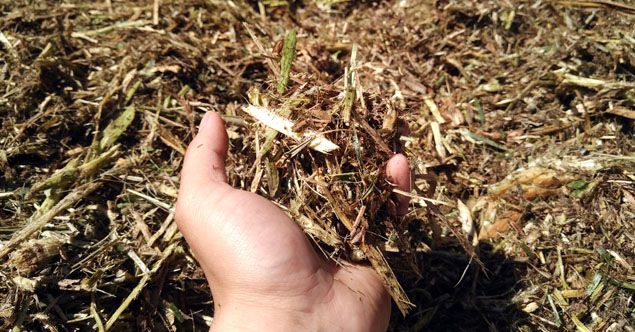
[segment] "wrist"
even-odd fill
[[[227,304],[218,305],[215,311],[214,317],[210,331],[218,332],[231,331],[261,331],[265,330],[286,331],[298,331],[303,330],[312,331],[316,331],[320,330],[319,323],[315,318],[321,316],[315,312],[303,312],[272,307],[264,307],[235,304],[225,303]]]
[[[267,290],[259,289],[250,289],[249,285],[242,284],[226,285],[222,287],[212,287],[212,291],[215,307],[211,331],[260,331],[264,330],[287,331],[297,331],[301,330],[316,331],[329,330],[323,319],[328,312],[334,298],[333,280],[333,274],[325,269],[320,269],[313,274],[307,277],[302,282],[306,284],[303,288],[293,287],[297,283],[292,280]],[[210,281],[210,285],[218,284]]]

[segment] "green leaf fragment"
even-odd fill
[[[612,259],[611,255],[608,252],[603,246],[599,246],[596,250],[605,261],[608,265],[611,265]]]
[[[445,82],[446,78],[446,75],[443,73],[441,73],[440,77],[434,82],[434,86],[436,90],[437,89],[441,87]]]
[[[126,107],[122,113],[109,124],[103,131],[101,139],[99,145],[100,150],[103,150],[113,145],[126,130],[132,122],[134,118],[135,114],[135,109],[134,105],[129,105],[131,106]]]
[[[476,109],[475,119],[481,124],[484,124],[485,122],[485,114],[483,110],[483,108],[479,99],[477,99],[474,101],[474,105]]]
[[[571,318],[574,323],[576,326],[576,330],[580,332],[591,332],[591,330],[586,326],[578,319],[576,315],[571,315]]]
[[[182,323],[184,320],[182,313],[178,307],[173,303],[170,303],[168,307],[170,311],[174,314],[174,318],[180,323]]]
[[[493,79],[487,83],[480,86],[481,89],[487,92],[498,92],[502,90],[502,87],[497,79]]]
[[[600,273],[596,273],[593,278],[593,279],[589,285],[586,290],[586,294],[588,295],[591,295],[597,288],[600,284],[602,280],[602,276]]]
[[[127,105],[130,102],[141,85],[141,81],[136,81],[133,85],[126,93],[125,101],[123,102]]]
[[[516,12],[514,11],[516,10],[512,10],[505,14],[503,19],[504,21],[504,26],[505,30],[509,30],[511,27],[515,17]]]
[[[296,30],[292,29],[285,37],[282,55],[281,62],[281,73],[277,88],[278,93],[282,94],[285,92],[288,82],[291,68],[293,60],[295,55],[296,39]]]
[[[355,99],[356,99],[356,93],[355,89],[349,87],[346,91],[342,108],[342,119],[343,119],[345,123],[349,123]]]
[[[556,306],[551,295],[548,295],[547,298],[551,308],[554,320],[555,323],[557,327],[560,327],[562,325],[562,321],[559,314]]]
[[[356,97],[356,72],[355,72],[357,65],[357,54],[358,46],[357,44],[353,44],[351,52],[350,65],[345,71],[345,84],[346,90],[342,107],[342,111],[341,116],[344,123],[349,124],[354,104]]]
[[[581,190],[587,187],[589,183],[590,182],[584,179],[580,179],[575,181],[574,181],[567,184],[568,187],[577,190]]]
[[[626,282],[623,282],[619,285],[622,287],[626,289],[628,289],[634,291],[635,291],[635,284]]]
[[[490,146],[503,151],[508,152],[509,150],[507,147],[488,138],[474,133],[465,128],[461,128],[459,131],[465,138],[476,143],[483,143]]]
[[[269,193],[270,197],[275,197],[278,190],[279,184],[279,176],[277,168],[274,161],[268,160],[265,163],[265,168]]]

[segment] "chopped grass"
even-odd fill
[[[633,138],[635,79],[632,30],[634,9],[630,2],[592,1],[524,2],[426,1],[370,3],[351,1],[284,2],[124,1],[91,3],[18,0],[0,3],[0,215],[0,327],[13,330],[71,329],[102,330],[207,330],[213,313],[208,286],[173,221],[182,156],[204,111],[218,111],[226,121],[229,138],[228,181],[232,186],[264,195],[286,210],[328,259],[354,259],[377,269],[396,302],[389,330],[463,331],[482,330],[618,330],[632,327],[635,254],[635,142]],[[390,185],[382,172],[387,158],[395,152],[405,153],[411,161],[414,187],[411,211],[402,219],[395,218]],[[266,109],[289,126],[276,129],[242,111],[249,105]],[[325,153],[314,150],[312,142],[324,139],[339,147]]]

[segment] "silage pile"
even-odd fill
[[[635,100],[635,67],[632,6],[610,2],[401,1],[392,3],[328,2],[303,3],[171,2],[29,3],[25,1],[0,4],[1,77],[0,116],[0,254],[2,258],[0,315],[4,328],[49,329],[205,329],[213,315],[206,283],[175,226],[173,209],[183,154],[204,111],[220,112],[226,121],[230,142],[227,179],[233,186],[268,197],[291,215],[328,258],[371,264],[382,276],[396,302],[391,329],[440,330],[621,329],[633,320],[635,190],[633,128]],[[384,171],[386,160],[395,152],[405,153],[411,161],[414,185],[410,213],[398,216],[390,196],[394,191]]]

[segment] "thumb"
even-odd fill
[[[223,188],[227,189],[224,161],[227,153],[228,139],[223,120],[215,112],[207,112],[204,116],[199,127],[199,131],[188,147],[184,158],[178,195],[175,218],[180,230],[187,238],[199,234],[201,224],[193,221],[196,215],[201,214],[203,210],[200,206],[200,202],[211,193],[221,193]]]
[[[188,147],[185,156],[181,176],[181,190],[195,190],[195,188],[213,186],[226,182],[225,167],[225,159],[228,147],[228,139],[222,118],[214,112],[207,112],[201,121],[198,133]]]
[[[224,127],[224,123],[220,116],[213,112],[207,112],[201,121],[199,131],[187,148],[182,167],[180,185],[176,205],[175,220],[180,230],[192,248],[196,252],[201,243],[206,243],[207,230],[210,224],[200,217],[207,214],[210,210],[209,201],[205,198],[210,198],[210,194],[221,195],[223,191],[231,188],[226,184],[225,165],[225,159],[228,147],[228,138]]]

